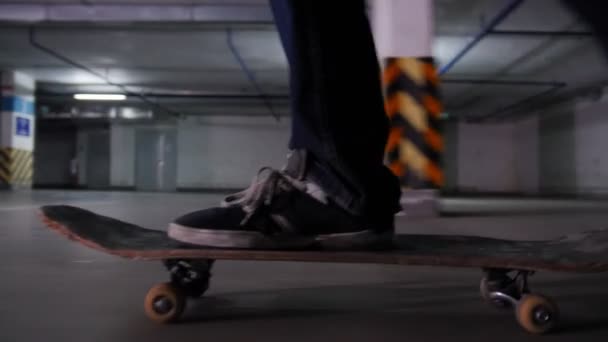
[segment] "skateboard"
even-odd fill
[[[496,307],[513,309],[518,323],[528,332],[540,334],[551,331],[556,327],[559,317],[559,311],[555,302],[547,297],[531,291],[529,277],[539,270],[587,273],[608,271],[608,230],[596,230],[545,241],[515,241],[473,236],[431,235],[397,235],[389,249],[372,251],[342,250],[246,250],[209,248],[182,243],[168,238],[165,232],[141,227],[72,206],[44,206],[40,211],[43,222],[51,229],[70,239],[102,252],[133,260],[160,260],[170,273],[170,281],[153,286],[145,296],[144,307],[146,315],[152,320],[159,323],[168,323],[177,321],[184,310],[187,299],[202,296],[208,288],[211,275],[210,270],[215,260],[239,260],[386,264],[481,268],[483,272],[480,284],[480,293],[483,300]]]

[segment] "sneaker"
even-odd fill
[[[228,196],[220,206],[193,212],[176,219],[169,227],[168,234],[171,238],[186,243],[209,247],[251,249],[307,249],[311,248],[334,249],[356,249],[385,248],[391,245],[394,232],[393,217],[387,218],[385,223],[367,222],[364,218],[353,215],[331,202],[319,186],[304,179],[295,178],[285,172],[263,167],[248,188],[238,193]]]

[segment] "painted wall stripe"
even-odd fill
[[[428,162],[427,158],[410,140],[402,139],[400,146],[400,161],[411,169],[415,171],[418,175],[423,175],[426,169]]]
[[[402,58],[396,60],[396,64],[401,71],[408,75],[408,78],[415,82],[419,86],[423,86],[426,82],[425,74],[423,69],[422,62],[417,59],[411,58]]]
[[[389,164],[389,168],[393,173],[397,175],[401,175],[405,173],[405,166],[404,164],[399,162],[400,161],[394,161]]]
[[[403,134],[403,129],[399,127],[395,127],[397,128],[390,130],[387,142],[387,151],[391,151],[398,147],[401,140],[401,138]]]
[[[438,99],[434,97],[429,95],[425,95],[423,98],[423,103],[424,107],[428,113],[436,119],[439,119],[442,112],[443,111],[442,106]]]
[[[425,140],[428,145],[431,146],[434,151],[442,152],[444,149],[444,145],[442,136],[436,131],[432,130],[433,129],[428,129],[425,133]]]
[[[401,93],[406,92],[422,105],[423,105],[422,90],[421,92],[422,87],[416,84],[413,80],[409,79],[406,75],[402,73],[390,84],[385,88],[385,96],[389,96],[393,95],[397,93]]]
[[[434,88],[437,89],[439,88],[439,77],[435,67],[434,66],[432,61],[427,63],[424,63],[423,67],[424,69],[424,75],[429,84]]]
[[[406,93],[400,93],[395,95],[398,99],[399,106],[398,109],[404,120],[410,124],[413,128],[420,132],[425,131],[428,127],[427,120],[427,116],[426,112],[425,107],[419,105],[419,104],[413,97]]]
[[[429,163],[427,166],[426,174],[429,178],[432,183],[441,186],[444,184],[444,176],[442,171],[437,164]]]
[[[383,73],[383,82],[385,97],[385,109],[389,118],[391,127],[386,148],[386,155],[388,167],[399,177],[403,186],[409,188],[440,188],[444,182],[444,178],[441,166],[441,154],[444,149],[444,143],[441,133],[440,117],[443,110],[438,94],[439,80],[432,58],[386,58]]]
[[[440,151],[435,150],[429,147],[428,141],[426,135],[428,130],[420,131],[416,130],[408,121],[404,120],[393,120],[392,124],[401,128],[402,135],[400,141],[405,139],[402,137],[407,137],[406,141],[407,140],[415,146],[420,152],[425,154],[427,158],[434,162],[440,162]]]
[[[387,88],[395,82],[397,78],[401,76],[402,72],[401,70],[396,63],[388,62],[388,63],[383,73],[383,83],[385,88]]]
[[[9,173],[6,172],[2,170],[0,170],[0,184],[8,185],[10,182],[10,180]]]
[[[12,148],[0,148],[0,184],[6,186],[31,186],[33,173],[33,153],[29,151]]]
[[[13,112],[25,114],[30,115],[34,115],[35,111],[35,105],[33,101],[27,100],[21,96],[6,96],[2,97],[1,106],[1,112]]]

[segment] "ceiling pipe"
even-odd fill
[[[442,84],[460,84],[483,85],[492,85],[515,86],[545,87],[561,86],[564,82],[548,81],[524,80],[507,80],[485,79],[476,79],[454,78],[449,78],[447,79],[442,79]]]
[[[521,112],[516,115],[516,117],[524,117],[541,111],[545,113],[552,111],[552,110],[563,106],[572,101],[576,101],[582,97],[588,96],[593,93],[595,98],[604,91],[608,85],[608,80],[602,80],[581,88],[575,88],[571,90],[561,92],[559,97],[546,98],[545,100],[534,101],[536,102],[527,108],[526,112]]]
[[[117,87],[127,95],[129,96],[136,97],[149,106],[154,109],[158,109],[173,116],[178,116],[181,114],[152,101],[142,94],[131,91],[126,86],[112,81],[104,75],[91,68],[77,62],[65,56],[50,48],[43,45],[36,40],[36,34],[35,27],[31,26],[29,28],[29,42],[31,46],[67,64],[84,71],[102,80],[109,85]]]
[[[439,75],[443,75],[453,68],[463,57],[493,30],[500,24],[516,9],[525,1],[523,0],[510,0],[503,9],[486,24],[479,33],[477,33],[471,41],[465,45],[463,49],[458,52],[455,56],[439,69]]]
[[[528,37],[570,37],[574,38],[579,37],[583,38],[588,37],[593,37],[594,33],[590,31],[567,31],[569,30],[561,31],[535,30],[491,30],[488,34],[495,36],[500,36],[515,37],[519,36]]]
[[[455,84],[478,85],[487,85],[511,87],[515,86],[520,87],[549,87],[552,89],[557,88],[561,88],[565,86],[565,82],[553,81],[521,80],[511,80],[489,79],[478,79],[456,78],[449,78],[447,79],[442,79],[442,84]],[[458,106],[451,106],[453,111],[454,110],[465,108],[472,102],[476,102],[480,97],[475,97]],[[517,103],[502,107],[505,108],[521,105],[518,100]],[[469,118],[469,121],[473,121],[477,119],[477,117],[473,118]],[[535,97],[539,94],[536,93],[530,97]],[[541,93],[545,93],[544,89]]]
[[[564,82],[555,82],[550,88],[534,94],[507,106],[504,106],[496,110],[486,114],[472,117],[467,121],[472,122],[480,122],[495,118],[504,117],[504,113],[507,113],[522,107],[522,106],[535,101],[546,96],[554,93],[568,85]]]

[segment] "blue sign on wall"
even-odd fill
[[[20,117],[16,117],[16,135],[29,137],[30,135],[30,120],[27,118]]]

